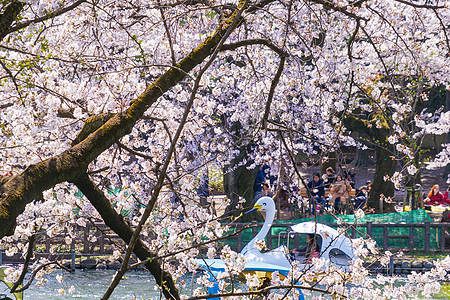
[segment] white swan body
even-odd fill
[[[332,264],[344,270],[349,270],[352,260],[357,258],[353,251],[353,247],[351,239],[340,233],[334,229],[323,224],[312,222],[306,222],[297,224],[291,227],[292,232],[303,234],[312,234],[320,236],[321,242],[321,246],[320,257],[326,260],[329,259]],[[262,253],[255,247],[255,243],[264,239],[271,228],[275,215],[275,204],[272,198],[268,197],[263,197],[258,199],[254,206],[254,210],[266,210],[266,216],[265,221],[261,229],[255,237],[245,246],[241,252],[247,261],[277,265],[286,268],[291,268],[291,261],[287,257],[288,251],[285,245],[279,247],[268,252]]]
[[[255,243],[258,241],[264,240],[267,234],[271,228],[275,215],[275,204],[272,198],[268,197],[262,197],[257,200],[254,206],[254,210],[265,210],[266,214],[265,221],[261,229],[255,237],[242,249],[241,253],[247,261],[252,261],[256,262],[272,264],[282,266],[288,268],[291,266],[290,261],[286,258],[287,250],[285,246],[281,246],[271,251],[265,253],[261,253],[255,246]]]
[[[275,215],[275,204],[272,198],[268,197],[263,197],[258,200],[254,206],[254,210],[266,210],[266,216],[265,221],[261,229],[258,233],[243,249],[241,253],[246,260],[246,265],[244,271],[249,272],[261,271],[267,273],[276,271],[285,276],[290,272],[292,267],[291,263],[287,257],[287,249],[284,245],[266,253],[262,253],[255,247],[255,243],[264,239],[271,228]],[[341,235],[335,230],[325,225],[312,222],[306,222],[292,226],[291,229],[297,233],[316,234],[321,236],[323,242],[322,245],[321,257],[330,260],[333,264],[339,266],[344,270],[350,270],[350,261],[354,259],[352,244],[350,239]],[[220,272],[224,272],[227,268],[226,264],[220,259],[198,259],[197,262],[201,268],[210,275],[210,280],[214,283],[213,287],[208,288],[209,293],[216,294],[219,292],[219,286],[217,280],[217,276]],[[345,257],[336,256],[332,257],[329,252],[339,249]],[[302,264],[294,264],[297,269],[311,264],[300,263]],[[305,299],[301,290],[299,288],[299,299]],[[211,298],[215,300],[220,298]]]

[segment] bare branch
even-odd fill
[[[257,39],[248,39],[233,43],[225,44],[222,46],[221,51],[225,51],[229,50],[231,51],[244,46],[257,45],[264,45],[268,47],[278,54],[278,55],[286,57],[290,55],[285,51],[274,44],[270,41],[266,39],[259,38]]]
[[[443,30],[444,35],[445,35],[448,52],[448,55],[450,55],[450,41],[447,33],[447,29],[442,19],[439,15],[436,9],[433,10],[441,25]]]
[[[17,93],[19,96],[20,98],[21,96],[21,94],[19,86],[20,86],[17,82],[16,78],[15,77],[12,73],[11,70],[10,71],[1,59],[0,62],[1,65],[4,69],[8,75],[11,79],[13,83]]]
[[[0,32],[0,39],[7,35],[8,34],[17,31],[35,23],[39,23],[53,18],[57,16],[61,15],[75,8],[81,4],[85,2],[87,2],[87,0],[79,0],[68,6],[54,11],[44,16],[31,20],[18,24],[15,26],[11,27],[7,30],[5,31],[3,35]]]
[[[265,130],[267,127],[267,121],[269,116],[270,110],[271,105],[275,91],[276,86],[277,86],[283,70],[286,58],[285,56],[281,56],[277,72],[273,78],[269,92],[268,98],[266,102],[265,110],[264,115],[262,119],[262,126]]]
[[[368,19],[363,17],[361,17],[347,10],[346,7],[341,7],[336,5],[333,2],[325,0],[309,0],[309,1],[314,3],[323,5],[326,8],[339,12],[343,13],[345,15],[355,19],[361,19],[367,21],[368,21]]]
[[[396,1],[413,7],[418,8],[438,9],[442,9],[447,7],[445,6],[432,5],[422,4],[418,4],[413,2],[402,0],[394,0]]]
[[[165,29],[169,44],[172,61],[173,66],[174,65],[176,64],[176,60],[175,53],[173,48],[173,44],[170,32],[170,29],[168,25],[167,21],[165,17],[163,8],[161,6],[159,9],[163,23]],[[157,0],[158,5],[160,5],[160,0]]]
[[[22,272],[18,280],[16,281],[11,289],[11,293],[15,293],[17,288],[22,284],[26,274],[28,271],[29,264],[34,252],[34,245],[36,237],[35,235],[31,235],[28,239],[28,247],[26,256]]]
[[[181,253],[188,251],[192,249],[198,248],[217,242],[221,240],[227,239],[231,237],[235,236],[247,229],[254,227],[250,225],[249,226],[245,226],[242,228],[231,234],[226,235],[219,237],[215,239],[204,242],[179,250],[172,252],[162,256],[156,257],[159,259],[167,258],[169,257],[173,257],[178,254]],[[132,265],[128,268],[130,270],[137,267],[145,264],[149,262],[150,260],[151,259],[147,259],[147,260],[136,263]]]
[[[356,35],[357,35],[360,28],[360,21],[358,18],[356,21],[356,26],[354,31],[352,35],[348,41],[347,43],[348,47],[348,56],[350,61],[352,61],[353,57],[352,56],[352,47],[354,40],[355,42]]]
[[[57,265],[61,268],[69,272],[71,271],[65,267],[57,261],[53,261],[51,262],[46,263],[42,265],[41,265],[35,269],[34,270],[30,278],[26,284],[22,286],[23,287],[12,292],[17,293],[22,292],[29,288],[39,271],[46,267],[50,265],[56,264]]]
[[[14,103],[8,103],[0,105],[0,109],[4,109],[10,107],[14,105]]]
[[[253,291],[241,292],[236,292],[234,291],[226,293],[210,294],[191,297],[186,300],[195,300],[204,299],[217,298],[224,297],[224,298],[232,296],[232,297],[241,296],[258,295],[267,293],[271,290],[280,289],[284,289],[293,288],[306,290],[315,291],[323,293],[330,293],[329,291],[322,289],[318,288],[299,285],[291,284],[293,285],[285,285],[271,286],[259,289]],[[343,295],[335,295],[341,299],[347,298]]]

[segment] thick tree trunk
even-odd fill
[[[367,150],[363,150],[359,148],[356,151],[356,155],[355,159],[351,162],[352,166],[357,167],[367,167],[369,166],[371,162],[370,161],[369,153]]]
[[[356,148],[356,156],[354,160],[351,162],[352,166],[357,167],[367,167],[371,165],[373,165],[373,161],[371,159],[369,155],[371,151],[369,151],[366,149],[364,150],[360,148]],[[363,145],[370,137],[364,132],[357,132],[358,138],[358,142],[362,143]]]
[[[370,120],[363,120],[353,116],[349,115],[344,120],[345,125],[352,130],[358,130],[363,134],[368,136],[375,143],[376,169],[374,179],[367,204],[369,208],[374,208],[376,213],[381,213],[380,199],[382,194],[384,198],[393,197],[394,195],[394,186],[392,182],[383,180],[385,175],[391,177],[394,173],[397,166],[397,162],[393,157],[395,150],[393,146],[389,143],[387,139],[390,133],[389,127],[385,122],[382,116],[383,115],[375,116]],[[394,203],[387,203],[383,201],[383,213],[390,212],[395,212]],[[379,124],[382,127],[378,128]]]
[[[397,161],[392,158],[393,149],[391,145],[385,147],[381,146],[376,146],[376,171],[374,176],[374,180],[370,192],[368,202],[368,206],[374,208],[376,213],[381,213],[380,200],[381,194],[386,198],[394,196],[394,184],[390,181],[385,181],[383,176],[388,175],[390,178],[394,173],[397,166]],[[395,212],[394,203],[389,203],[383,202],[383,213]]]
[[[450,109],[450,91],[446,90],[445,95],[445,99],[446,110],[449,111]],[[450,176],[450,164],[447,164],[447,165],[444,169],[443,177],[447,177],[447,179],[450,180],[450,177],[448,177],[446,176]],[[450,133],[449,131],[446,135],[446,142],[449,143],[450,143]]]
[[[4,10],[3,14],[0,15],[0,40],[1,40],[7,35],[11,25],[16,19],[20,13],[23,8],[25,4],[24,2],[13,0],[8,4]],[[2,1],[3,3],[2,7],[6,1]]]
[[[129,225],[125,221],[121,215],[116,212],[102,191],[89,179],[87,175],[81,175],[74,183],[93,205],[102,217],[106,225],[110,227],[116,234],[128,244],[132,238],[133,232]],[[142,261],[151,260],[144,265],[154,277],[158,285],[161,286],[164,294],[167,299],[180,299],[178,291],[169,273],[164,271],[158,259],[151,259],[156,257],[155,253],[150,252],[148,249],[139,238],[133,250],[134,254]]]
[[[245,203],[243,205],[244,211],[248,210],[253,207],[254,192],[253,187],[258,169],[256,168],[248,170],[246,165],[235,168],[231,171],[224,170],[224,189],[227,196],[231,201],[225,210],[224,219],[227,219],[238,216],[241,212],[241,211],[236,210],[240,196],[246,199]],[[262,221],[261,214],[242,215],[239,220],[241,222],[246,222],[254,220]],[[245,150],[241,150],[240,154],[237,158],[233,159],[229,167],[230,169],[237,165],[245,159],[246,159]]]
[[[146,111],[159,97],[185,77],[191,70],[206,59],[213,51],[231,24],[235,14],[233,14],[227,22],[223,22],[212,36],[208,38],[175,66],[171,68],[163,74],[136,99],[132,102],[126,111],[111,116],[106,122],[80,142],[62,153],[39,163],[29,166],[24,172],[12,178],[0,187],[0,230],[0,237],[13,234],[17,217],[32,200],[43,191],[48,189],[58,183],[74,180],[78,176],[86,171],[88,164],[122,137],[129,133],[133,127]]]

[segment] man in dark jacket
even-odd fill
[[[312,214],[314,214],[315,216],[316,210],[316,205],[321,205],[321,207],[325,205],[326,200],[325,199],[325,195],[324,184],[322,179],[320,179],[320,174],[316,173],[307,185],[312,197],[312,199],[310,199],[312,207]]]
[[[263,166],[261,166],[258,170],[257,175],[255,179],[254,186],[254,204],[261,196],[261,194],[263,189],[263,185],[265,181],[265,177],[263,169]]]
[[[208,211],[211,204],[211,203],[208,202],[209,193],[210,193],[209,183],[209,179],[207,174],[205,174],[201,176],[198,189],[197,190],[197,195],[199,196],[200,200],[200,206],[208,209]]]
[[[367,186],[362,186],[356,193],[355,199],[353,201],[353,205],[355,210],[358,209],[363,209],[365,208],[368,197],[368,190]]]
[[[326,173],[322,176],[324,187],[325,189],[329,189],[331,184],[335,181],[336,177],[335,173],[332,167],[328,167],[326,170]]]

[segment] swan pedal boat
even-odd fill
[[[276,208],[273,199],[269,197],[260,197],[251,211],[265,210],[266,214],[265,221],[261,229],[255,237],[242,249],[241,254],[244,256],[246,263],[243,273],[257,274],[260,279],[265,277],[270,278],[272,273],[277,271],[281,276],[287,276],[293,266],[293,261],[298,260],[294,268],[306,269],[311,266],[311,261],[304,257],[296,258],[290,254],[286,245],[283,245],[273,250],[263,253],[255,246],[258,241],[264,240],[273,223]],[[335,229],[323,224],[312,222],[305,222],[291,226],[287,236],[294,234],[310,234],[315,236],[316,242],[320,250],[319,257],[330,261],[331,264],[346,271],[350,270],[351,262],[358,257],[354,253],[351,239],[340,233]],[[214,281],[214,287],[207,290],[212,294],[219,292],[216,280],[218,273],[226,271],[226,264],[220,259],[196,259],[200,269],[209,273],[211,281]],[[304,299],[300,291],[300,299]],[[289,246],[289,239],[287,243]]]

